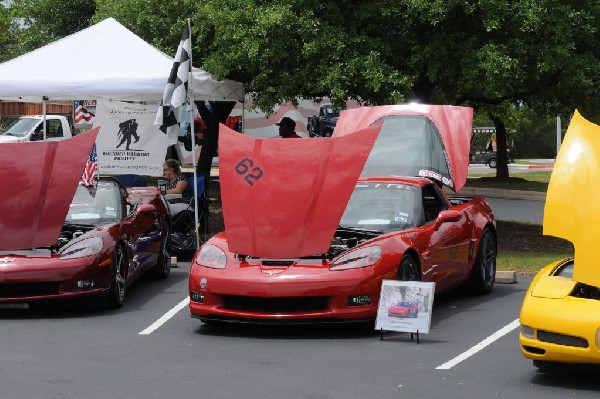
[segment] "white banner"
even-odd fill
[[[156,104],[143,105],[114,100],[110,101],[99,99],[97,103],[94,126],[101,126],[96,142],[99,168],[99,173],[112,175],[127,174],[133,174],[151,176],[162,176],[162,166],[164,162],[168,144],[166,136],[154,124],[156,113]]]

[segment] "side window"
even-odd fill
[[[46,121],[47,125],[47,138],[62,138],[63,136],[63,132],[62,125],[60,120],[52,119]]]
[[[447,209],[447,205],[443,199],[438,187],[433,184],[430,184],[423,187],[422,192],[422,198],[424,217],[425,223],[429,223],[436,219],[440,211]]]

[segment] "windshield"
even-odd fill
[[[23,137],[32,131],[32,130],[40,121],[39,119],[31,118],[19,118],[6,127],[2,133],[7,135],[19,137]]]
[[[120,193],[116,185],[111,182],[98,182],[96,188],[79,185],[74,196],[65,222],[80,224],[98,225],[118,222],[122,217],[122,203],[120,197]]]
[[[340,226],[381,231],[385,233],[402,230],[419,225],[420,205],[420,192],[419,188],[403,184],[373,183],[358,183],[350,199],[340,222]]]
[[[384,122],[363,169],[361,176],[418,176],[431,177],[446,184],[450,177],[446,153],[438,130],[429,118],[422,116],[404,116],[389,116],[383,118]]]

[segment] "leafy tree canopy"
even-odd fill
[[[89,26],[91,18],[95,12],[95,2],[88,0],[13,0],[10,7],[14,16],[19,22],[18,42],[14,56],[30,51],[81,30]]]

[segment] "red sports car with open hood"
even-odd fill
[[[383,278],[435,282],[436,293],[467,283],[478,293],[489,293],[494,285],[496,253],[495,219],[488,203],[482,198],[448,197],[441,188],[443,184],[458,192],[466,181],[473,110],[462,107],[418,105],[403,105],[360,108],[342,112],[332,138],[315,138],[296,141],[255,139],[221,128],[220,175],[225,231],[214,236],[198,250],[193,260],[189,281],[191,315],[205,322],[224,321],[269,323],[367,321],[375,318]]]
[[[101,297],[114,307],[120,307],[125,299],[126,287],[146,271],[152,271],[157,277],[166,278],[170,272],[170,258],[167,245],[170,233],[167,207],[158,188],[125,189],[113,178],[101,177],[94,185],[87,187],[77,183],[96,137],[94,131],[60,142],[37,142],[0,145],[0,159],[11,167],[0,170],[0,186],[12,188],[10,193],[6,189],[0,197],[0,308],[23,308],[34,302],[45,300],[94,298]]]

